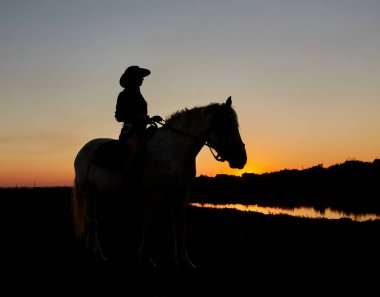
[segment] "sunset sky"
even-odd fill
[[[228,169],[228,164],[216,162],[205,146],[197,157],[197,175],[261,173],[286,169],[302,169],[322,163],[325,167],[353,159],[371,162],[380,155],[380,1],[376,0],[144,0],[131,1],[127,0],[0,0],[0,186],[54,186],[71,185],[74,176],[73,161],[77,152],[90,139],[101,137],[117,138],[121,127],[114,118],[116,98],[121,89],[118,83],[120,76],[128,65],[138,65],[152,70],[141,89],[148,103],[149,114],[165,117],[180,109],[224,101],[230,95],[239,118],[241,135],[246,145],[248,156],[247,166],[241,170]]]

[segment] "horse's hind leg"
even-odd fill
[[[93,255],[97,257],[100,257],[102,260],[107,261],[107,258],[105,257],[100,244],[98,237],[98,223],[96,213],[97,198],[95,197],[94,193],[90,193],[92,194],[87,197],[92,197],[92,199],[87,199],[85,204],[87,216],[87,235],[86,244],[87,248],[92,250]]]

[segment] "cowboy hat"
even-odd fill
[[[125,88],[127,81],[131,79],[144,77],[148,76],[151,72],[150,70],[143,68],[138,67],[140,66],[129,66],[122,75],[120,79],[120,85],[124,88]]]

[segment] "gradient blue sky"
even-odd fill
[[[380,1],[372,0],[245,0],[224,1],[202,0],[198,1],[172,0],[141,1],[53,0],[0,0],[0,186],[29,185],[70,185],[73,177],[73,160],[77,152],[86,141],[98,137],[117,137],[121,126],[113,118],[117,94],[121,90],[118,79],[128,65],[137,65],[149,68],[153,73],[145,79],[142,92],[149,104],[149,114],[166,116],[179,109],[224,101],[230,95],[240,120],[242,138],[247,143],[248,165],[242,170],[230,170],[227,165],[216,162],[205,147],[197,157],[198,173],[212,176],[219,173],[238,174],[249,172],[263,173],[288,168],[304,168],[322,163],[327,166],[351,159],[370,161],[380,156],[380,115]]]

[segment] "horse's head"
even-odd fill
[[[239,127],[237,115],[232,106],[232,101],[230,96],[224,104],[219,105],[213,116],[209,135],[207,141],[210,146],[218,152],[218,160],[223,161],[228,161],[230,168],[243,169],[247,161],[247,156],[244,143],[241,138],[239,131]]]

